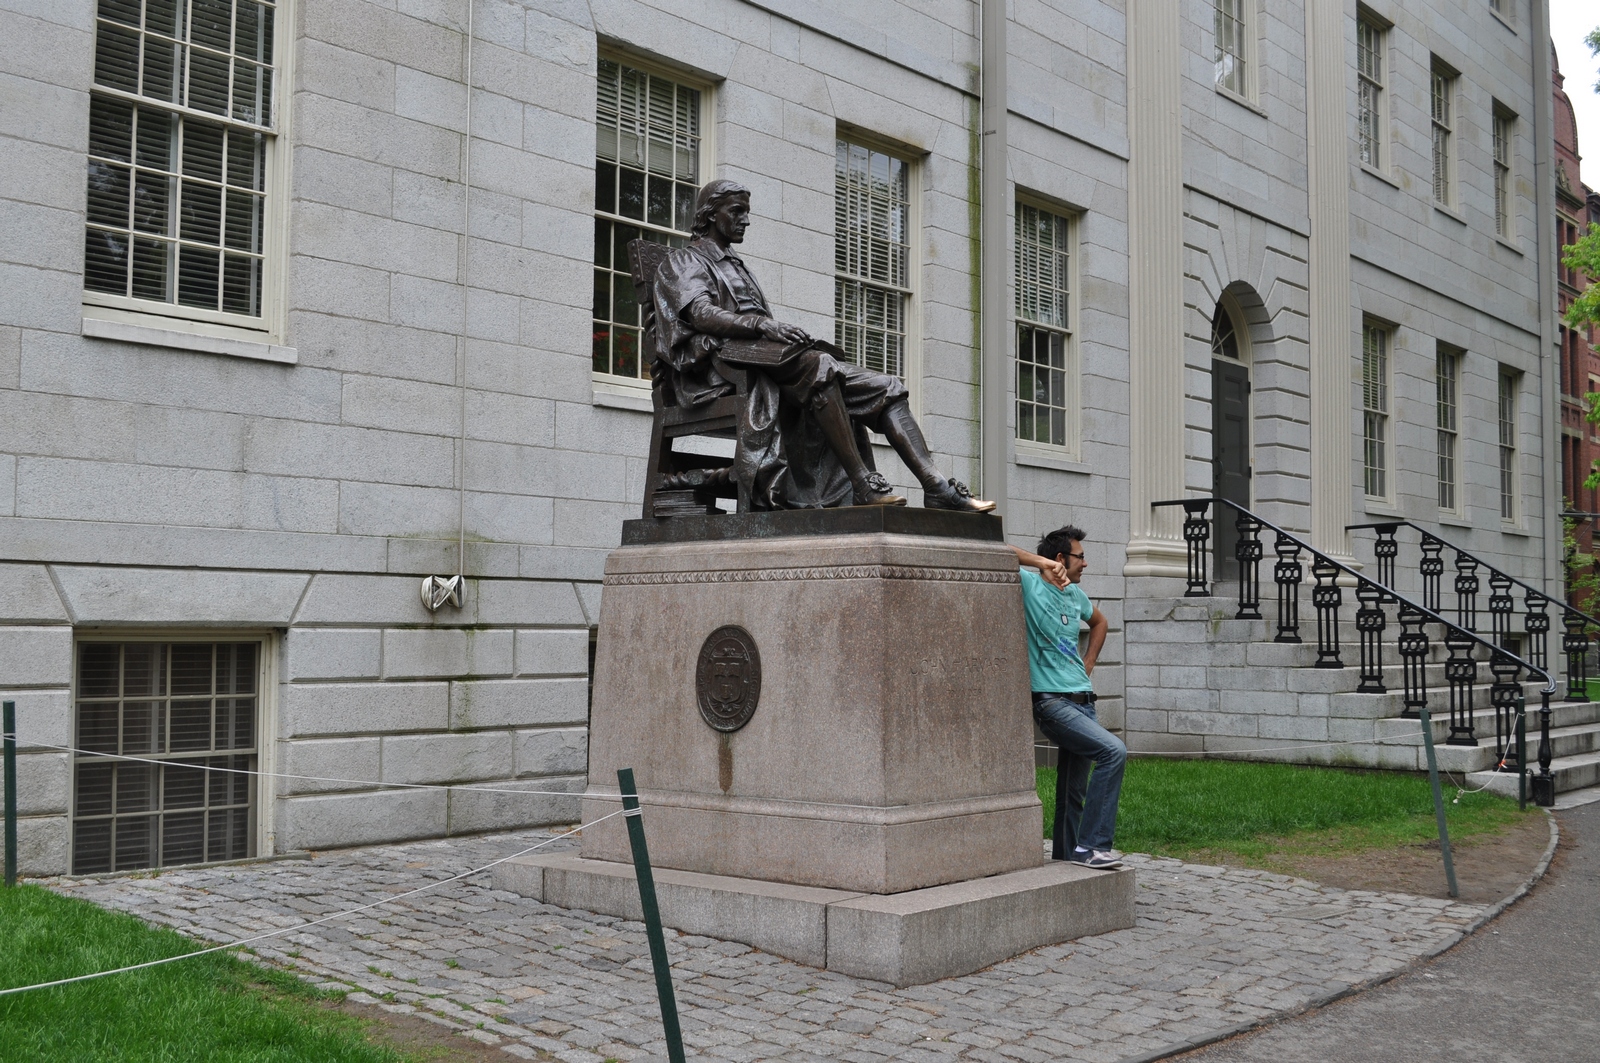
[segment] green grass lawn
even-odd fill
[[[1427,777],[1399,773],[1197,759],[1129,758],[1122,789],[1115,843],[1119,850],[1182,858],[1228,852],[1253,863],[1273,854],[1327,855],[1426,842],[1438,835]],[[1515,802],[1487,793],[1464,794],[1456,804],[1456,788],[1446,782],[1444,790],[1451,840],[1508,827],[1522,816]],[[1037,771],[1038,790],[1045,809],[1045,837],[1050,835],[1054,813],[1055,770],[1043,767]]]
[[[120,1063],[400,1063],[413,1058],[367,1043],[362,1022],[325,1006],[329,999],[288,974],[265,970],[221,952],[146,970],[0,998],[0,1057],[11,1063],[85,1063],[105,1061]],[[131,916],[112,912],[32,886],[0,890],[0,988],[28,985],[190,952],[200,946],[172,931],[152,929]]]

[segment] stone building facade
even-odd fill
[[[1540,0],[1356,4],[1342,0],[1149,0],[1016,3],[985,60],[983,3],[599,0],[196,0],[186,24],[168,0],[1,0],[0,195],[10,237],[0,249],[0,524],[0,688],[19,702],[24,865],[33,872],[127,868],[572,820],[584,776],[589,653],[604,557],[641,498],[650,403],[619,247],[636,234],[681,241],[686,190],[715,175],[751,186],[755,219],[744,251],[780,315],[903,377],[942,467],[1001,499],[1009,537],[1022,544],[1069,520],[1089,529],[1089,589],[1112,621],[1098,683],[1104,720],[1155,743],[1185,701],[1124,706],[1123,600],[1183,565],[1176,516],[1150,502],[1225,489],[1323,548],[1348,554],[1345,523],[1407,513],[1531,580],[1554,573],[1555,406],[1548,58]],[[463,605],[424,608],[420,578],[464,574]],[[1440,378],[1453,380],[1449,472],[1441,473]],[[979,194],[1003,144],[1002,197]],[[919,502],[914,482],[882,447],[879,462]],[[984,107],[995,70],[1005,73],[1004,107]],[[197,761],[268,775],[198,775]],[[1213,447],[1227,405],[1231,447]]]

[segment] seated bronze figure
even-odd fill
[[[750,190],[730,180],[713,180],[699,191],[690,244],[670,251],[636,242],[633,251],[658,406],[650,475],[657,478],[663,404],[671,402],[677,424],[703,411],[736,405],[735,455],[723,476],[735,482],[741,509],[763,510],[860,505],[905,505],[872,463],[867,429],[882,433],[924,487],[926,507],[975,512],[992,511],[995,503],[972,498],[965,485],[938,472],[909,406],[907,389],[898,378],[852,364],[837,347],[773,318],[760,287],[731,246],[743,241],[750,214]],[[676,487],[707,482],[698,475],[666,478]],[[659,258],[659,265],[650,270],[643,259]]]

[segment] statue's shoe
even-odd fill
[[[891,485],[881,473],[873,472],[866,475],[861,482],[854,486],[853,504],[857,506],[875,505],[882,506],[903,506],[907,504],[907,498],[892,493]]]
[[[932,486],[925,487],[924,508],[953,510],[976,513],[985,513],[996,509],[996,502],[973,498],[967,486],[960,481],[952,478]]]

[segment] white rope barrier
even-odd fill
[[[476,868],[355,908],[331,914],[314,920],[191,952],[115,969],[14,988],[0,989],[0,997],[46,988],[76,983],[163,965],[181,960],[242,947],[271,938],[297,932],[403,900],[429,890],[479,874],[501,864],[525,855],[608,819],[622,814],[623,810],[618,809],[585,825],[552,837],[521,851]]]

